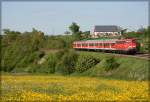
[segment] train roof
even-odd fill
[[[133,39],[100,39],[98,40],[86,40],[74,41],[74,43],[84,43],[82,42],[87,43],[94,43],[92,42],[97,43],[116,43],[116,41],[128,41]]]

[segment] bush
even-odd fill
[[[63,63],[63,61],[61,61],[57,63],[55,69],[56,69],[55,73],[59,73],[64,75],[69,73],[68,72],[67,69]]]
[[[29,65],[27,66],[29,67],[25,68],[25,71],[31,73],[54,73],[55,71],[55,66],[57,62],[57,58],[55,54],[49,54],[48,56],[44,58],[45,57],[42,57],[46,60],[44,62],[40,64],[34,63],[33,63]]]
[[[37,71],[45,73],[54,73],[55,71],[55,67],[58,60],[55,54],[49,54],[47,58],[45,58],[46,60],[43,64],[42,63],[40,67]]]
[[[45,46],[43,46],[44,48],[51,49],[60,49],[64,48],[65,44],[65,41],[60,38],[54,38],[54,39],[51,37],[50,36],[46,42],[45,41]]]
[[[31,64],[26,68],[24,70],[25,72],[32,73],[39,72],[40,66],[40,65],[35,64]]]
[[[108,57],[105,59],[104,60],[103,66],[102,66],[105,70],[106,71],[112,70],[117,68],[119,65],[114,58],[115,57]]]
[[[72,50],[68,51],[70,52],[65,53],[61,59],[61,61],[57,64],[56,68],[57,72],[64,74],[70,74],[74,72],[75,71],[75,67],[77,59],[78,56],[76,52]]]
[[[62,50],[58,50],[60,51],[56,52],[56,57],[59,59],[61,59],[64,54],[68,52],[68,49],[64,49]]]
[[[92,56],[80,55],[77,62],[76,66],[76,70],[79,72],[83,72],[94,66],[98,63],[100,62],[100,60],[95,58]]]

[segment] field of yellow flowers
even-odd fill
[[[147,81],[129,81],[117,80],[100,78],[86,77],[73,77],[65,76],[45,75],[2,75],[1,78],[1,102],[11,101],[10,102],[16,101],[31,102],[33,101],[38,102],[44,101],[42,102],[58,101],[62,102],[63,101],[75,102],[80,101],[132,101],[130,102],[137,101],[148,101],[148,94],[149,90]]]

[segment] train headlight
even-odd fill
[[[135,47],[137,46],[133,46],[131,47]]]
[[[130,46],[127,48],[132,48],[132,46]]]

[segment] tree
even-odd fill
[[[3,29],[5,35],[15,35],[16,36],[22,34],[20,32],[16,31],[12,31],[9,29]]]
[[[35,29],[36,28],[33,28],[31,34],[32,38],[31,36],[32,40],[31,44],[33,48],[33,49],[37,50],[41,47],[44,40],[44,33]]]
[[[6,44],[10,44],[14,41],[19,37],[20,34],[21,36],[21,33],[17,31],[12,31],[9,29],[3,29],[4,33],[3,41],[4,39]]]
[[[72,34],[75,34],[79,32],[80,27],[74,22],[69,26],[70,31],[71,29]]]
[[[123,29],[122,31],[121,29],[121,34],[123,34],[127,32],[127,29]]]

